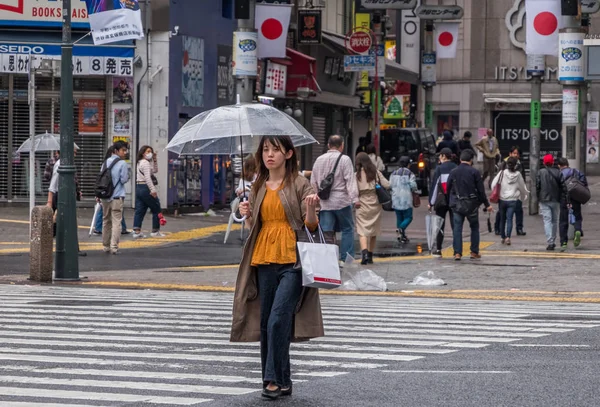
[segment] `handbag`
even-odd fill
[[[378,201],[382,206],[383,210],[388,211],[393,211],[392,205],[392,201],[391,194],[386,189],[381,186],[380,182],[379,175],[377,175],[377,181],[375,185],[375,190],[377,195]]]
[[[446,195],[444,192],[443,187],[441,181],[441,174],[440,176],[437,183],[436,190],[437,192],[435,197],[434,210],[439,211],[443,209],[448,207],[448,200]]]
[[[478,197],[473,194],[467,197],[461,196],[457,194],[457,198],[452,207],[453,211],[464,216],[470,215],[476,212],[481,204]]]
[[[498,203],[500,199],[501,188],[501,184],[503,179],[504,171],[501,171],[498,183],[494,186],[493,190],[488,200],[492,203]]]
[[[318,242],[314,239],[315,233],[311,234],[305,226],[307,238],[309,242],[297,241],[298,256],[302,267],[302,282],[304,287],[321,288],[330,289],[339,287],[342,283],[338,260],[339,258],[339,247],[334,244],[330,244],[326,243],[325,237],[319,224],[318,231]]]
[[[413,207],[416,208],[420,207],[421,203],[420,194],[419,192],[412,192],[413,202]]]
[[[321,200],[328,200],[330,196],[334,181],[336,171],[343,154],[340,153],[339,157],[337,159],[333,169],[321,182],[319,185],[319,189],[317,194]]]

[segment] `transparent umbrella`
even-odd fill
[[[441,229],[444,219],[434,214],[430,213],[426,215],[426,224],[427,240],[428,246],[430,253],[433,252],[434,248],[436,245],[436,240],[437,236]]]
[[[276,136],[283,135],[290,136],[295,147],[317,142],[312,135],[293,118],[271,106],[258,103],[239,104],[221,107],[201,113],[189,121],[180,129],[169,143],[167,149],[180,155],[208,155],[231,154],[242,155],[256,151],[262,136]]]
[[[60,135],[53,134],[46,132],[47,133],[36,135],[34,137],[34,142],[32,143],[32,138],[29,138],[18,148],[17,153],[26,153],[32,151],[32,144],[33,144],[33,149],[35,152],[44,151],[60,151]],[[79,147],[75,144],[74,148],[79,150]]]

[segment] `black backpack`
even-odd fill
[[[100,173],[97,178],[95,188],[95,196],[100,199],[108,199],[112,198],[115,188],[112,178],[112,169],[121,159],[116,157],[109,167],[106,166],[107,160],[103,165]]]
[[[335,173],[337,169],[339,163],[343,155],[344,154],[340,154],[331,173],[328,174],[321,182],[319,186],[319,190],[317,195],[318,195],[320,199],[325,200],[329,199],[334,180]]]

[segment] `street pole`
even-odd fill
[[[72,61],[73,47],[71,35],[71,0],[63,0],[63,8],[62,13],[63,19],[61,53],[61,74],[60,127],[61,137],[60,142],[61,152],[60,165],[58,169],[59,179],[55,269],[55,280],[79,280],[78,246],[76,210],[75,168],[74,161],[74,122]]]
[[[33,60],[34,56],[30,54],[29,63],[29,108],[29,127],[31,146],[29,156],[29,207],[30,211],[29,212],[30,218],[35,205],[35,156],[36,152],[35,139],[35,71],[33,68]]]
[[[378,156],[380,155],[380,131],[381,115],[380,108],[381,98],[380,94],[381,90],[379,74],[379,58],[378,54],[379,48],[379,44],[383,44],[382,37],[382,30],[381,15],[378,11],[373,14],[373,31],[375,51],[375,70],[373,84],[374,111],[373,118],[373,127],[372,132],[373,138],[373,142],[376,147],[376,151]],[[384,54],[385,56],[385,49]]]
[[[249,103],[253,101],[253,96],[255,77],[249,76],[236,76],[236,93],[239,97],[239,103]],[[256,0],[249,0],[249,19],[237,19],[237,32],[255,32],[255,8]]]
[[[433,133],[434,130],[433,125],[433,84],[429,83],[424,85],[425,89],[425,127],[429,129]],[[425,45],[424,54],[433,54],[433,32],[434,26],[432,20],[426,20],[425,25]]]
[[[536,186],[537,177],[540,166],[540,152],[541,130],[542,113],[541,112],[541,77],[539,72],[535,72],[532,79],[531,92],[530,148],[529,165],[530,170],[529,185],[530,194],[529,203],[529,215],[537,215],[539,211],[539,204]],[[545,64],[541,64],[542,72],[544,71]]]

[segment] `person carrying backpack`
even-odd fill
[[[406,234],[406,230],[413,220],[413,193],[418,190],[414,173],[408,167],[410,164],[410,158],[406,156],[402,156],[398,161],[400,168],[393,172],[390,178],[390,182],[392,191],[392,206],[396,214],[397,228],[396,232],[398,241],[403,244],[410,242]]]
[[[574,218],[574,228],[575,230],[573,242],[575,247],[580,246],[583,235],[582,224],[583,220],[581,206],[588,201],[582,202],[582,199],[573,190],[573,188],[569,189],[569,185],[575,183],[579,184],[579,188],[584,187],[589,191],[587,179],[584,174],[575,169],[569,167],[569,163],[566,158],[562,157],[557,160],[557,164],[565,183],[568,192],[563,196],[560,203],[559,232],[561,243],[561,251],[565,251],[568,246],[568,234],[570,210]]]
[[[103,163],[96,185],[96,197],[101,199],[103,211],[103,228],[102,232],[103,242],[103,249],[105,253],[117,254],[121,231],[121,225],[123,214],[124,199],[126,194],[124,185],[129,181],[129,170],[126,162],[124,161],[128,151],[128,147],[126,143],[122,141],[117,141],[113,146],[113,154]]]
[[[452,161],[452,157],[453,153],[451,149],[447,148],[443,148],[440,153],[439,159],[441,164],[437,166],[432,179],[430,190],[432,192],[429,197],[429,211],[434,210],[436,215],[444,219],[439,232],[436,238],[436,248],[432,254],[435,257],[442,257],[442,247],[444,238],[445,220],[447,213],[449,217],[451,229],[453,229],[453,213],[449,206],[449,200],[447,186],[447,181],[450,173],[453,169],[457,168],[457,164]]]

